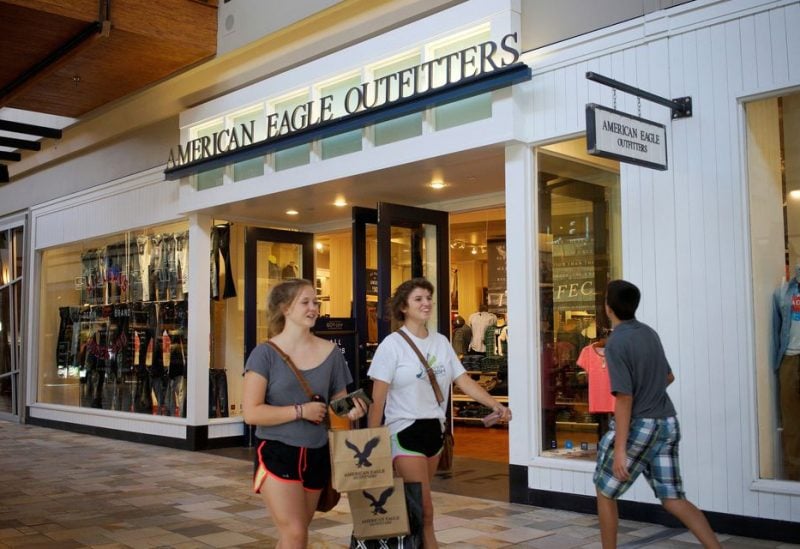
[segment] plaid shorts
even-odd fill
[[[609,431],[602,437],[598,449],[597,463],[593,479],[598,491],[610,499],[618,499],[633,483],[639,475],[643,473],[658,499],[685,499],[680,472],[678,450],[680,438],[680,425],[675,416],[666,418],[636,418],[632,419],[627,444],[627,464],[630,478],[623,482],[613,476],[615,425],[612,419]]]

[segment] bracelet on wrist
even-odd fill
[[[295,403],[294,407],[295,405],[296,420],[300,420],[303,418],[303,414],[302,405],[297,403]]]

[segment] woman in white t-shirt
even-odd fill
[[[394,469],[405,481],[421,483],[423,500],[424,548],[429,549],[438,548],[434,533],[431,483],[437,468],[443,443],[443,435],[449,391],[453,382],[467,395],[501,415],[501,421],[510,421],[511,411],[498,402],[467,374],[446,337],[436,332],[429,332],[426,325],[431,316],[433,285],[425,278],[414,278],[403,283],[397,288],[390,301],[391,314],[404,325],[400,329],[407,334],[426,359],[444,398],[442,402],[438,402],[428,374],[411,345],[397,332],[386,337],[377,348],[368,373],[373,382],[372,397],[374,404],[369,408],[368,423],[370,427],[380,426],[384,417],[391,435]]]

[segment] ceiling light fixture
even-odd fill
[[[321,242],[317,242],[315,245],[317,251],[322,252],[324,247],[322,243]]]
[[[439,180],[435,180],[430,183],[430,187],[435,190],[439,190],[445,187],[446,185],[443,181]]]
[[[793,199],[794,200],[800,200],[800,190],[793,190],[789,192],[789,197]]]
[[[290,216],[295,216],[299,214],[300,213],[296,210],[292,209],[288,209],[285,213]]]
[[[343,207],[347,206],[347,202],[345,198],[341,196],[340,196],[335,199],[335,200],[333,204],[334,206],[339,207]]]

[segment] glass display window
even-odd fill
[[[19,415],[20,404],[19,381],[20,377],[22,341],[21,332],[22,290],[24,251],[24,228],[20,226],[0,231],[0,414]]]
[[[619,171],[617,163],[587,156],[585,140],[581,138],[540,148],[535,152],[538,169],[539,277],[541,361],[542,456],[588,459],[595,459],[599,439],[607,429],[614,407],[604,355],[604,339],[610,324],[605,316],[603,303],[605,287],[609,280],[619,278],[621,269]]]
[[[746,103],[747,178],[748,176],[754,320],[755,374],[757,394],[759,474],[762,479],[800,481],[800,424],[796,421],[800,414],[800,138],[800,93]]]
[[[43,251],[41,265],[39,322],[38,402],[137,413],[186,417],[188,257],[188,224],[181,222],[118,234]]]

